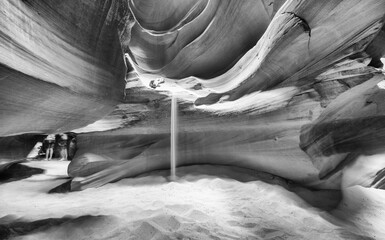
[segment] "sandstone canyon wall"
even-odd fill
[[[381,110],[371,109],[370,115],[362,106],[368,96],[378,96],[383,90],[375,85],[384,80],[380,70],[369,66],[372,59],[379,59],[381,48],[379,42],[385,9],[383,1],[274,1],[270,3],[263,1],[205,1],[176,3],[175,1],[133,1],[129,4],[136,22],[131,27],[131,38],[125,45],[131,58],[134,69],[143,75],[167,76],[165,85],[178,86],[187,91],[179,94],[182,101],[190,102],[181,107],[180,148],[178,154],[179,165],[202,164],[219,164],[240,166],[268,172],[312,187],[329,188],[340,188],[343,177],[343,169],[361,155],[382,151],[381,136]],[[159,101],[163,108],[157,110],[149,96],[145,102],[147,112],[142,119],[141,124],[108,133],[84,135],[79,144],[84,146],[83,155],[70,164],[69,173],[75,178],[72,186],[76,189],[102,185],[107,182],[153,170],[169,168],[169,115],[160,112],[170,112],[169,102],[162,97]],[[142,91],[129,81],[132,87],[127,92],[132,96],[139,96]],[[336,111],[341,121],[330,115],[330,111]],[[361,97],[363,103],[355,104],[353,100]],[[115,152],[116,146],[123,146],[119,152]],[[370,93],[366,86],[374,87]],[[249,28],[256,30],[249,34]],[[354,112],[352,117],[345,114]]]
[[[64,132],[79,127],[84,126],[109,113],[123,94],[125,67],[118,28],[120,23],[125,21],[128,9],[123,1],[59,1],[9,0],[0,2],[0,98],[1,105],[0,112],[0,135],[5,136],[33,132],[49,133],[56,132]]]
[[[74,178],[72,186],[76,190],[97,186],[126,177],[132,177],[148,171],[169,168],[170,90],[174,91],[180,102],[179,154],[178,165],[205,164],[217,164],[239,166],[270,173],[308,186],[320,188],[337,188],[358,182],[345,176],[352,176],[356,165],[373,156],[382,154],[383,126],[382,122],[383,76],[379,62],[383,54],[383,22],[385,11],[385,2],[381,0],[323,0],[265,0],[182,0],[73,1],[67,0],[57,4],[52,1],[15,1],[0,2],[4,10],[0,13],[7,21],[1,23],[1,57],[1,100],[4,104],[0,111],[2,123],[0,128],[2,136],[30,132],[48,132],[69,130],[97,120],[109,112],[120,97],[125,70],[123,53],[127,54],[133,70],[127,77],[126,102],[118,106],[108,119],[116,118],[119,128],[105,132],[83,133],[79,135],[79,154],[69,165],[68,174]],[[379,162],[374,169],[367,169],[367,179],[359,184],[382,186],[383,164]],[[155,90],[148,90],[149,81],[161,76],[165,78],[165,83]],[[28,89],[19,94],[20,89]]]

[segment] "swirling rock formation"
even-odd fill
[[[221,97],[227,95],[229,100],[233,100],[256,91],[263,91],[278,86],[292,85],[299,86],[312,84],[311,79],[321,73],[328,67],[347,57],[364,50],[378,32],[382,25],[383,9],[383,2],[367,2],[341,1],[337,2],[327,1],[322,3],[309,1],[305,3],[301,1],[287,1],[285,5],[278,11],[266,32],[257,45],[241,58],[234,67],[224,74],[216,78],[205,81],[204,85],[220,93],[199,100],[198,104],[213,104]],[[364,21],[356,11],[361,11],[363,15],[367,16]],[[352,22],[360,23],[353,27]]]
[[[41,1],[27,0],[9,0],[0,2],[0,71],[0,100],[1,104],[0,115],[1,122],[0,129],[0,135],[4,136],[32,132],[54,132],[67,131],[91,123],[109,113],[123,93],[125,67],[118,32],[119,24],[128,13],[122,1],[72,1],[60,2],[48,0]]]
[[[209,77],[224,71],[257,42],[268,26],[270,19],[262,1],[247,0],[243,1],[220,0],[180,1],[175,0],[165,1],[139,1],[131,0],[130,6],[136,21],[132,29],[132,36],[129,45],[133,62],[138,70],[162,75],[173,78],[187,77],[192,75],[205,77]]]
[[[79,156],[71,162],[68,171],[73,180],[72,188],[77,190],[97,186],[126,177],[132,177],[144,172],[169,167],[169,99],[167,90],[174,89],[180,100],[181,126],[179,136],[179,165],[204,164],[219,164],[239,166],[271,173],[309,186],[321,188],[340,188],[344,179],[342,174],[352,162],[359,162],[369,154],[380,154],[383,150],[382,137],[382,76],[380,61],[383,56],[383,20],[385,12],[385,2],[381,0],[323,0],[198,0],[137,0],[65,2],[59,5],[50,0],[38,1],[15,1],[0,2],[5,23],[1,21],[0,48],[5,54],[1,55],[1,100],[4,104],[0,111],[2,123],[0,135],[9,135],[28,132],[45,132],[69,130],[99,119],[108,112],[121,96],[122,82],[125,71],[123,53],[126,53],[134,71],[127,75],[126,104],[121,104],[103,123],[113,120],[120,129],[104,132],[79,134]],[[165,83],[160,85],[158,93],[143,87],[136,77],[146,85],[155,77],[165,76]],[[378,165],[374,174],[365,186],[382,186],[382,166]],[[29,88],[21,97],[11,93],[22,88]]]
[[[132,25],[130,42],[126,45],[135,69],[140,73],[153,74],[174,78],[176,84],[195,93],[195,105],[202,111],[219,116],[211,122],[200,115],[186,114],[185,121],[189,121],[188,127],[181,127],[180,140],[179,165],[187,165],[201,163],[235,165],[269,172],[308,185],[324,188],[339,188],[341,183],[341,171],[347,163],[370,148],[381,149],[382,145],[367,140],[379,138],[372,136],[376,129],[382,129],[380,113],[374,111],[364,119],[366,98],[372,95],[382,99],[372,87],[382,80],[383,76],[378,70],[368,66],[371,59],[364,51],[381,30],[385,9],[385,3],[377,0],[367,1],[290,1],[273,1],[269,4],[263,1],[200,1],[196,2],[184,1],[176,5],[174,1],[164,1],[162,6],[158,1],[130,1],[130,6],[136,23]],[[102,185],[107,182],[161,168],[167,168],[169,156],[165,149],[169,148],[168,132],[135,133],[135,130],[119,130],[106,135],[87,135],[85,155],[70,164],[69,174],[74,177],[73,190]],[[148,125],[155,125],[159,128],[167,128],[167,121],[147,119]],[[130,141],[122,136],[122,132],[128,132],[136,140]],[[376,39],[368,49],[368,54],[376,50]],[[125,149],[117,154],[113,149],[123,144]],[[242,50],[234,41],[242,42]],[[107,143],[101,138],[108,138],[108,146],[102,147]],[[249,27],[254,29],[253,33],[248,32]],[[226,30],[226,38],[222,35]]]
[[[369,2],[355,1],[326,2],[322,4],[315,2],[288,1],[275,15],[270,25],[269,12],[262,1],[221,1],[217,6],[215,1],[199,1],[193,8],[189,5],[178,4],[178,8],[192,8],[184,17],[190,21],[182,21],[180,17],[175,17],[174,22],[168,29],[152,29],[148,25],[142,26],[142,21],[157,22],[160,26],[166,20],[162,19],[152,19],[153,15],[146,15],[148,19],[143,16],[137,17],[132,32],[131,41],[129,45],[132,58],[137,70],[179,79],[189,76],[218,76],[210,79],[196,79],[212,91],[221,92],[217,99],[226,94],[230,96],[230,100],[238,98],[248,93],[255,91],[268,89],[284,81],[296,81],[305,77],[315,76],[322,72],[325,68],[350,55],[362,51],[375,36],[382,25],[383,9],[382,3],[378,1]],[[137,9],[142,6],[151,7],[170,22],[169,16],[163,13],[163,8],[170,8],[172,1],[167,1],[164,7],[155,7],[151,5],[153,1],[142,1],[141,5],[132,3],[133,15],[142,13]],[[234,67],[219,76],[217,69],[226,70],[230,63],[235,63]],[[206,3],[205,8],[199,14],[195,13],[202,3]],[[212,104],[212,96],[208,101],[200,100],[199,104]],[[215,11],[208,19],[204,18],[209,12],[212,7]],[[233,42],[242,43],[245,49],[238,51],[238,45]],[[204,32],[196,27],[201,27],[205,25]],[[246,22],[250,24],[238,24],[238,21]],[[232,32],[238,30],[241,34]],[[236,16],[237,21],[231,20]],[[222,37],[225,31],[226,37]],[[246,54],[242,53],[250,49]],[[249,28],[253,29],[250,34]],[[268,30],[264,32],[269,24]]]

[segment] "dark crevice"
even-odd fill
[[[291,12],[283,12],[283,14],[290,14],[294,16],[296,18],[300,20],[300,25],[303,29],[306,34],[307,32],[309,36],[308,43],[308,49],[310,49],[310,43],[311,33],[311,29],[307,21],[303,18],[299,16],[295,13]]]
[[[385,168],[381,170],[376,173],[376,176],[370,186],[374,188],[383,189],[385,189]]]

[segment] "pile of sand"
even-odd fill
[[[257,174],[233,171],[229,168],[216,166],[202,166],[187,167],[178,169],[179,181],[169,182],[165,176],[166,172],[158,172],[132,179],[126,179],[95,189],[89,189],[79,192],[47,194],[49,190],[67,181],[65,170],[68,163],[58,162],[36,162],[28,164],[35,167],[39,166],[48,170],[43,174],[35,175],[26,179],[0,184],[0,232],[2,236],[17,239],[134,239],[142,240],[149,239],[157,240],[164,239],[314,239],[371,239],[361,235],[368,235],[369,228],[362,231],[350,224],[342,224],[339,220],[328,213],[309,205],[295,194],[278,185],[268,184],[257,179]],[[227,177],[231,175],[238,175],[238,181]],[[374,233],[370,236],[378,237]]]

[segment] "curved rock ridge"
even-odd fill
[[[301,80],[315,77],[328,67],[347,57],[364,50],[376,35],[381,27],[384,14],[384,2],[376,0],[371,1],[326,1],[321,4],[316,1],[287,1],[278,12],[277,8],[282,5],[284,1],[274,1],[270,3],[255,1],[228,2],[224,1],[208,1],[204,10],[193,19],[178,29],[166,32],[156,32],[143,28],[138,19],[132,30],[132,37],[129,46],[133,63],[139,72],[161,75],[176,79],[177,83],[186,76],[206,76],[206,79],[192,77],[191,84],[201,83],[205,89],[221,94],[213,94],[198,100],[196,105],[216,103],[223,95],[228,95],[227,99],[231,101],[255,91],[271,89],[284,81],[286,85],[292,85]],[[239,21],[248,22],[247,26],[253,27],[255,36],[250,38],[248,29],[239,27]],[[248,46],[250,50],[244,55],[245,51],[237,51],[238,45]],[[243,43],[240,39],[253,39],[255,46]],[[196,7],[186,14],[186,19],[191,15],[195,16]],[[143,1],[142,5],[152,6],[153,1]],[[241,12],[236,21],[232,20],[233,15]],[[229,30],[226,22],[231,22],[231,26],[238,26]],[[187,3],[181,6],[181,10],[190,7]],[[176,26],[182,17],[175,17]],[[223,29],[227,30],[226,37],[222,37]],[[233,11],[220,11],[224,7]],[[158,24],[163,24],[163,19],[158,19]],[[237,29],[238,34],[234,34],[232,29]],[[160,8],[158,14],[162,14],[164,10]],[[270,16],[275,16],[270,24]],[[200,1],[196,4],[202,4],[207,1]],[[232,64],[236,64],[232,68],[227,70]],[[258,24],[258,29],[252,24]],[[187,81],[182,80],[182,86]],[[168,4],[173,5],[168,1],[164,1]],[[220,48],[220,53],[215,52]],[[211,44],[215,39],[215,45]]]
[[[220,116],[202,115],[195,111],[188,110],[190,106],[181,106],[179,119],[178,166],[197,164],[212,164],[236,166],[268,172],[305,185],[317,188],[341,188],[341,172],[344,168],[339,164],[344,158],[337,154],[330,158],[323,156],[318,158],[299,148],[304,141],[300,135],[304,126],[315,124],[325,110],[320,103],[323,98],[316,90],[301,92],[294,88],[290,100],[274,102],[271,96],[261,95],[261,103],[250,112],[242,110],[242,104],[232,112],[239,110],[238,114],[228,115],[228,109],[222,114],[216,109]],[[79,135],[79,156],[71,162],[68,171],[70,176],[74,177],[73,184],[73,190],[79,190],[91,187],[97,187],[125,177],[133,177],[145,172],[168,168],[170,156],[169,107],[161,99],[158,107],[149,99],[147,113],[137,125],[104,133],[86,133]],[[339,95],[345,91],[348,96],[363,81],[371,82],[384,77],[370,72],[365,68],[361,69],[361,75],[357,71],[369,61],[364,62],[347,60],[319,77],[328,82],[337,81],[340,77],[350,84],[352,89],[341,88],[334,94]],[[348,68],[357,74],[347,77]],[[277,98],[283,97],[282,92],[277,92]],[[354,155],[344,163],[354,160]],[[334,101],[341,101],[331,95]],[[346,135],[341,132],[340,139]],[[290,90],[278,89],[284,92]],[[133,111],[134,116],[139,113]]]
[[[80,130],[78,156],[69,164],[68,173],[73,177],[72,190],[100,186],[119,179],[169,167],[170,129],[170,89],[179,99],[179,131],[178,166],[197,164],[214,164],[236,166],[270,173],[315,188],[337,189],[356,184],[381,188],[383,184],[383,163],[364,170],[362,175],[356,174],[354,167],[367,160],[377,163],[383,154],[383,123],[384,75],[378,62],[383,56],[381,44],[385,3],[381,0],[323,0],[242,0],[171,0],[67,1],[58,3],[53,0],[0,1],[0,15],[5,21],[0,22],[0,102],[0,135],[12,135],[31,132],[62,132],[94,123]],[[0,149],[7,156],[14,156],[32,137],[18,138],[12,136],[1,140],[9,151]],[[154,91],[140,84],[138,76],[143,83],[165,75],[165,81]],[[123,100],[110,115],[100,120],[111,111],[119,100]],[[124,100],[123,96],[124,75],[127,82]],[[102,127],[110,131],[89,133]],[[130,56],[125,63],[123,52]]]
[[[325,179],[320,179],[322,174],[319,166],[326,166],[331,163],[314,158],[299,148],[301,128],[316,121],[325,109],[319,104],[325,101],[338,100],[337,96],[351,89],[336,85],[336,92],[325,96],[322,92],[318,93],[316,89],[303,91],[294,87],[281,88],[248,96],[255,100],[251,109],[247,97],[240,98],[246,102],[236,101],[237,108],[219,109],[210,109],[206,108],[204,112],[197,111],[188,104],[181,103],[179,109],[178,166],[197,164],[212,164],[236,166],[268,172],[305,185],[318,188],[341,188],[341,175],[336,174]],[[141,121],[134,125],[105,133],[86,133],[78,135],[79,156],[71,162],[68,171],[70,176],[74,177],[73,189],[79,190],[91,187],[96,187],[126,177],[133,177],[142,173],[159,169],[167,169],[169,165],[170,132],[169,128],[170,120],[170,101],[161,96],[156,97],[156,91],[151,95],[138,89],[130,88],[128,93],[132,96],[146,97],[146,110],[142,112]],[[331,83],[335,82],[349,84],[352,88],[370,79],[381,78],[377,70],[367,66],[371,59],[364,55],[340,62],[317,77],[318,84]],[[138,112],[133,109],[124,113],[126,120],[138,115]],[[139,104],[130,100],[132,107]],[[327,168],[328,173],[336,168]]]
[[[128,6],[122,1],[73,1],[59,2],[50,0],[36,1],[32,0],[24,1],[19,0],[13,1],[0,1],[0,16],[1,20],[0,25],[0,100],[2,104],[0,111],[1,124],[0,129],[0,135],[4,136],[32,132],[44,132],[67,131],[88,124],[109,113],[123,93],[125,66],[118,32],[122,20],[128,13]]]
[[[164,1],[130,1],[130,8],[136,18],[136,22],[132,29],[132,36],[129,45],[131,57],[138,71],[155,74],[178,79],[190,76],[210,77],[222,73],[257,42],[264,32],[270,21],[270,17],[262,1],[247,0],[241,1],[217,0],[184,1],[172,0]],[[152,9],[147,11],[154,14],[147,14],[143,9]]]
[[[136,20],[139,25],[144,29],[151,31],[155,33],[159,32],[159,33],[171,31],[181,27],[196,17],[202,11],[206,4],[207,4],[208,0],[182,0],[178,1],[172,0],[163,0],[159,1],[155,0],[146,1],[134,0],[129,0],[130,9]]]
[[[343,93],[330,104],[320,116],[317,120],[308,125],[304,125],[301,130],[301,148],[309,154],[317,167],[321,170],[320,176],[323,177],[340,163],[345,164],[344,159],[351,160],[351,153],[371,155],[385,150],[383,143],[385,126],[384,123],[385,106],[383,102],[385,91],[385,81],[383,75],[378,75],[373,78]]]
[[[366,151],[382,151],[381,143],[367,142],[371,135],[364,132],[380,128],[381,117],[375,111],[360,123],[360,116],[365,116],[365,111],[358,109],[352,119],[357,125],[339,125],[329,113],[335,110],[350,113],[355,101],[352,96],[365,98],[371,94],[365,90],[358,90],[381,82],[383,78],[380,70],[368,66],[372,58],[363,52],[380,31],[385,11],[385,3],[377,0],[365,1],[293,1],[288,1],[276,12],[265,8],[268,17],[274,16],[267,29],[256,45],[240,58],[232,68],[220,76],[208,79],[186,78],[174,79],[176,84],[195,94],[195,99],[209,92],[217,92],[195,102],[204,113],[193,110],[190,105],[182,107],[181,122],[185,121],[188,126],[180,128],[178,165],[205,164],[220,164],[238,166],[270,173],[316,188],[342,188],[342,172],[347,165]],[[148,98],[146,104],[155,115],[148,113],[138,125],[109,132],[79,135],[80,145],[86,146],[69,166],[69,175],[73,177],[72,189],[79,190],[89,187],[96,187],[126,177],[132,177],[144,172],[169,168],[169,115],[160,112],[169,111],[167,99],[159,100],[158,105]],[[141,36],[155,43],[169,41],[164,33],[154,34],[155,30],[146,29],[137,22],[132,29],[131,44],[137,36]],[[154,45],[137,40],[136,48],[130,48],[134,57],[135,51],[142,53],[144,64],[155,66],[161,62],[149,60],[156,51]],[[138,60],[134,66],[144,76],[143,72],[159,74],[165,73],[141,68]],[[186,28],[198,20],[213,1],[208,1],[206,7],[196,18],[185,24]],[[363,124],[362,134],[357,135],[357,127],[367,120],[367,124]],[[356,141],[361,147],[355,150],[349,144]],[[140,96],[132,87],[129,94]],[[164,61],[168,54],[160,54]],[[166,79],[166,85],[174,80]],[[177,29],[183,34],[184,27]],[[329,122],[332,132],[327,131]],[[131,134],[129,139],[124,134]],[[160,86],[160,91],[166,89]]]
[[[382,26],[385,8],[385,3],[381,1],[325,1],[321,3],[316,1],[287,1],[277,13],[263,36],[254,48],[249,51],[228,71],[224,74],[215,78],[200,81],[204,87],[217,92],[197,101],[198,105],[216,103],[222,96],[227,95],[230,102],[252,92],[267,90],[279,86],[312,84],[312,79],[329,67],[347,57],[363,51],[377,34]]]

